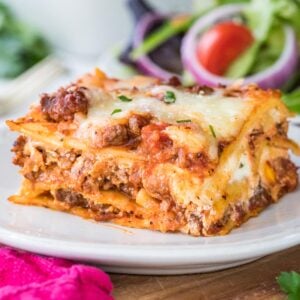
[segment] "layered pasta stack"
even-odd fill
[[[92,74],[85,75],[76,82],[53,93],[42,93],[39,104],[33,105],[27,115],[15,121],[7,121],[9,128],[20,133],[12,149],[15,154],[13,162],[21,167],[21,173],[24,179],[19,193],[10,197],[11,201],[20,204],[41,206],[70,213],[99,221],[109,221],[126,226],[158,230],[164,232],[181,232],[197,236],[210,236],[227,234],[231,229],[239,226],[250,217],[255,216],[270,204],[278,201],[280,197],[296,188],[298,181],[296,168],[288,156],[289,148],[299,155],[299,147],[287,138],[289,112],[280,99],[280,93],[272,90],[263,91],[256,86],[210,88],[203,86],[183,87],[174,77],[167,83],[154,78],[137,76],[129,80],[120,80],[109,78],[99,70]]]

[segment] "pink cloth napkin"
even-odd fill
[[[45,257],[5,247],[0,247],[0,299],[3,300],[67,300],[103,300],[111,300],[112,284],[108,275],[99,269],[94,267],[86,266],[62,259]]]

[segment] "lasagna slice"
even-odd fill
[[[85,75],[76,82],[53,93],[41,94],[39,105],[33,105],[27,115],[15,121],[6,121],[11,130],[21,133],[13,147],[14,156],[13,163],[19,166],[24,179],[19,193],[10,197],[10,201],[20,204],[41,206],[70,213],[98,221],[109,221],[126,226],[170,232],[181,232],[197,236],[226,235],[231,229],[239,226],[250,217],[255,216],[270,204],[278,201],[284,194],[295,190],[298,180],[296,167],[289,158],[289,148],[299,155],[299,146],[287,138],[289,112],[282,102],[278,91],[262,90],[256,86],[208,88],[204,86],[182,87],[175,78],[166,83],[150,77],[135,77],[129,80],[120,80],[109,78],[99,70],[92,74]]]

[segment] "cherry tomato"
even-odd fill
[[[224,75],[224,74],[232,62],[240,56],[246,49],[250,47],[254,40],[252,33],[246,26],[230,21],[226,21],[215,25],[201,36],[197,45],[196,52],[197,50],[197,57],[202,66],[212,73],[218,75]]]

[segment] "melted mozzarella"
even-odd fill
[[[238,168],[236,168],[236,170],[232,172],[232,176],[229,182],[229,183],[237,181],[241,181],[246,178],[250,178],[252,176],[252,172],[251,165],[249,159],[246,154],[243,154],[240,159],[239,163],[238,164]]]
[[[235,136],[238,132],[250,113],[252,108],[251,101],[235,97],[224,97],[220,92],[216,92],[211,95],[207,95],[195,94],[177,90],[168,86],[157,86],[149,91],[149,96],[144,96],[140,94],[131,96],[125,93],[128,97],[132,98],[132,102],[123,102],[118,99],[117,95],[109,94],[99,90],[89,91],[87,93],[90,100],[90,105],[87,117],[81,125],[82,130],[90,128],[92,124],[100,126],[106,124],[113,119],[118,119],[126,117],[130,112],[141,113],[149,113],[160,121],[173,124],[177,124],[177,120],[189,120],[200,125],[204,131],[212,134],[211,129],[212,126],[218,139],[224,139]],[[176,99],[175,103],[167,104],[158,99],[158,95],[163,95],[168,91],[174,92]],[[121,111],[112,115],[114,110],[121,110]]]
[[[187,147],[190,152],[194,153],[203,151],[207,153],[211,160],[218,159],[218,145],[217,140],[210,135],[207,134],[200,129],[194,130],[192,128],[188,128],[175,126],[168,126],[164,131],[172,140],[175,147],[181,148]]]

